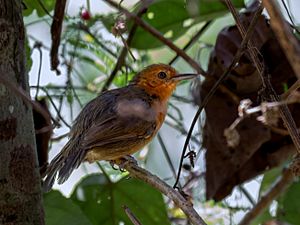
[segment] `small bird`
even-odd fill
[[[167,102],[172,93],[175,89],[178,82],[182,80],[194,78],[196,74],[177,74],[176,70],[169,65],[159,64],[155,64],[147,67],[137,74],[127,86],[121,88],[105,91],[87,104],[79,114],[72,127],[70,133],[70,139],[57,156],[51,162],[46,171],[43,187],[44,191],[49,191],[52,187],[58,172],[58,183],[61,184],[66,181],[74,169],[76,169],[84,160],[90,163],[101,160],[113,161],[134,153],[139,150],[152,140],[160,128],[165,118],[167,110]]]

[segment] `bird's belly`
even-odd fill
[[[102,160],[114,160],[122,157],[128,155],[130,155],[140,150],[148,143],[149,143],[152,138],[153,137],[148,137],[150,138],[145,139],[142,141],[132,142],[134,143],[120,144],[116,143],[116,146],[97,147],[89,150],[86,155],[85,160],[91,163]]]

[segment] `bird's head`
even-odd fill
[[[140,87],[144,89],[148,94],[157,96],[162,100],[167,100],[171,95],[175,89],[177,84],[180,80],[184,80],[194,78],[197,74],[178,74],[176,70],[172,67],[168,65],[162,64],[154,64],[147,67],[138,73],[133,79],[131,83]]]

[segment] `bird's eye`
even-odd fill
[[[159,72],[158,74],[158,78],[163,79],[165,79],[167,76],[168,75],[164,72]]]

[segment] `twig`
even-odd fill
[[[123,208],[126,214],[130,220],[134,225],[142,225],[137,218],[130,209],[130,208],[125,205],[123,205]]]
[[[138,179],[142,180],[161,192],[162,193],[172,200],[185,214],[191,223],[195,225],[207,225],[204,221],[195,210],[192,205],[192,203],[187,200],[177,191],[171,187],[159,178],[151,173],[144,169],[139,167],[136,163],[131,160],[129,160],[124,163],[122,163],[122,167],[127,170],[130,174],[130,176]]]
[[[250,24],[246,34],[242,42],[240,47],[236,53],[230,65],[227,69],[217,81],[205,97],[203,101],[201,103],[194,117],[187,136],[182,153],[181,157],[178,171],[177,176],[177,178],[173,187],[177,187],[177,183],[178,183],[180,178],[181,170],[183,164],[184,156],[186,153],[188,145],[192,135],[193,130],[198,119],[203,109],[207,104],[220,85],[223,80],[225,80],[233,68],[235,67],[243,53],[245,48],[247,44],[250,39],[262,10],[262,8],[261,8],[256,11],[256,12]]]
[[[126,47],[125,45],[122,49],[114,68],[109,77],[106,81],[101,92],[102,92],[108,89],[108,88],[113,81],[117,73],[121,68],[124,64],[127,53],[128,52]],[[135,22],[130,30],[126,43],[127,43],[127,46],[131,46],[130,45],[133,39],[135,33],[138,27],[138,26]],[[148,0],[145,5],[144,3],[137,13],[137,17],[139,17],[143,15],[146,11],[148,7],[152,2],[153,0],[150,1]]]
[[[175,45],[174,46],[173,42],[167,39],[157,30],[141,19],[137,16],[131,13],[126,9],[122,7],[117,3],[111,0],[102,0],[107,3],[118,10],[119,10],[123,13],[129,18],[133,19],[135,22],[137,24],[155,37],[174,51],[180,56],[189,64],[200,74],[205,75],[206,73],[199,65],[196,61],[189,56],[182,50]]]
[[[182,49],[184,51],[188,50],[200,37],[206,30],[210,25],[212,22],[213,21],[209,21],[205,23],[201,28],[189,41]],[[179,55],[177,53],[176,56],[172,59],[171,60],[169,63],[169,65],[171,65],[178,59]]]
[[[239,185],[238,187],[243,194],[245,195],[248,200],[252,205],[253,206],[257,205],[256,204],[255,200],[253,198],[248,191],[243,185]]]
[[[299,43],[295,36],[294,36],[290,27],[283,17],[278,7],[276,2],[273,0],[263,0],[263,4],[266,8],[270,17],[270,21],[272,29],[273,30],[278,41],[284,51],[285,54],[296,76],[300,79],[300,48]]]
[[[58,53],[58,49],[60,44],[60,40],[64,15],[66,3],[66,0],[62,0],[60,1],[56,1],[54,15],[52,24],[51,29],[51,33],[52,43],[50,55],[51,55],[51,69],[56,71],[56,72],[59,76],[60,72],[58,68],[57,68],[59,64]]]
[[[74,26],[74,27],[83,31],[92,37],[93,39],[96,43],[97,44],[104,50],[109,53],[109,54],[115,58],[117,58],[117,55],[104,44],[100,42],[94,34],[90,31],[89,27],[84,24],[80,22],[81,23],[79,23],[75,25]]]
[[[60,111],[55,104],[51,97],[46,89],[47,88],[42,88],[41,86],[41,88],[44,92],[52,105],[57,114],[58,118],[69,128],[71,128],[71,127],[64,119],[60,114]],[[56,122],[57,124],[57,121]]]
[[[289,187],[289,186],[293,181],[293,176],[294,178],[292,171],[288,169],[286,169],[283,173],[281,177],[271,189],[263,196],[261,198],[257,204],[248,212],[239,224],[240,225],[247,225],[249,224],[269,206],[273,200],[277,198],[285,189]]]
[[[282,100],[286,99],[294,92],[299,88],[300,88],[300,80],[297,80],[287,91],[280,96],[280,97]]]

